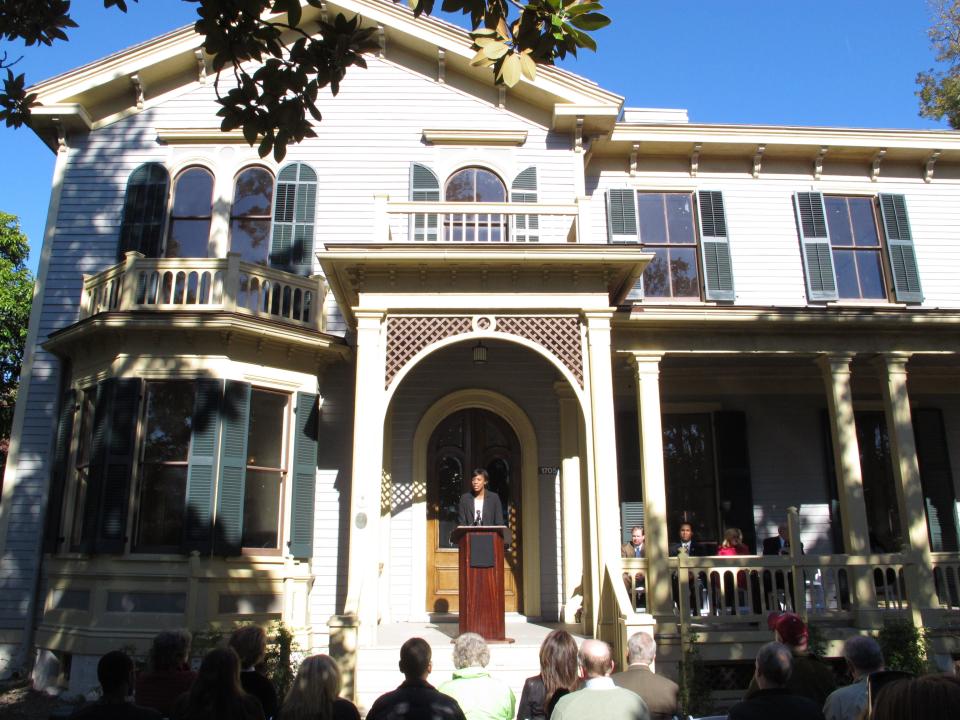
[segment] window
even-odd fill
[[[195,167],[186,170],[177,177],[174,186],[174,197],[165,256],[169,258],[187,258],[208,257],[208,244],[210,232],[212,210],[213,176],[206,169]]]
[[[447,181],[445,192],[445,200],[449,202],[478,202],[501,203],[506,202],[506,186],[493,172],[482,168],[472,167],[455,172]],[[500,214],[455,214],[446,215],[444,219],[444,240],[458,242],[500,242],[507,240],[507,231],[504,216]]]
[[[859,299],[885,299],[887,295],[881,260],[881,246],[872,198],[860,197],[825,196],[824,199],[839,297]]]
[[[149,163],[138,168],[132,173],[128,181],[124,202],[123,214],[118,251],[118,262],[122,260],[125,252],[136,251],[148,257],[158,257],[160,252],[169,181],[168,174],[164,167],[156,163]]]
[[[301,162],[284,167],[279,173],[274,201],[272,238],[270,256],[271,266],[306,275],[311,273],[313,265],[313,243],[316,208],[317,176],[313,169]]]
[[[281,529],[282,502],[285,472],[284,465],[284,446],[288,401],[288,395],[253,389],[251,396],[244,495],[242,547],[247,548],[278,549]]]
[[[240,173],[236,179],[230,226],[230,251],[240,253],[242,261],[255,264],[266,265],[268,261],[272,201],[273,203],[273,176],[264,168],[250,168]]]
[[[96,388],[90,388],[82,391],[80,398],[80,424],[75,463],[76,482],[73,507],[72,534],[70,540],[70,547],[75,550],[79,548],[82,534],[84,509],[86,505],[91,459],[92,432],[96,394]]]

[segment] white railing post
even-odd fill
[[[240,253],[230,252],[227,256],[226,271],[224,275],[223,286],[223,310],[229,312],[236,312],[237,306],[237,297],[239,293],[240,275],[240,267],[241,257]]]
[[[123,270],[119,280],[121,283],[121,290],[117,310],[129,310],[136,306],[137,273],[137,262],[145,257],[142,253],[135,251],[131,251],[124,254]]]
[[[787,510],[788,536],[790,545],[789,549],[790,565],[789,577],[793,577],[793,583],[788,582],[788,586],[792,585],[794,611],[806,622],[807,618],[806,597],[806,576],[803,568],[797,563],[802,552],[801,545],[799,513],[796,507],[790,506]]]

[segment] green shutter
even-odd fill
[[[169,177],[165,168],[157,163],[149,163],[138,168],[132,173],[128,181],[124,202],[123,213],[117,256],[118,262],[122,260],[125,253],[129,251],[137,251],[148,257],[159,257],[162,243],[164,220],[166,215]]]
[[[240,553],[242,534],[249,412],[250,408],[251,386],[247,383],[226,380],[221,412],[220,468],[214,543],[216,555],[236,555]]]
[[[427,167],[421,164],[413,163],[410,170],[410,200],[417,202],[440,202],[440,186],[436,175]],[[439,216],[435,214],[425,214],[417,213],[412,215],[409,232],[412,241],[437,241],[439,237]]]
[[[754,521],[752,487],[747,439],[746,414],[740,411],[722,411],[713,413],[716,458],[722,527],[739,527],[743,533],[744,543],[752,550],[756,549],[756,533]]]
[[[191,423],[191,436],[188,459],[188,472],[186,490],[186,519],[184,539],[184,552],[196,550],[207,555],[212,551],[212,526],[216,463],[221,421],[221,403],[223,391],[223,381],[203,379],[197,381],[194,408]]]
[[[828,228],[822,194],[817,192],[797,192],[794,197],[795,206],[800,232],[803,262],[806,274],[808,296],[811,301],[826,301],[838,299],[838,295]]]
[[[534,165],[517,174],[511,186],[511,203],[538,203],[538,190],[537,169]],[[515,215],[513,219],[513,235],[512,240],[516,242],[539,242],[540,238],[539,231],[539,215]]]
[[[304,275],[311,275],[313,264],[313,250],[316,214],[317,173],[304,163],[295,163],[284,167],[278,175],[274,199],[270,260],[271,266]]]
[[[705,296],[706,300],[731,301],[735,299],[731,258],[722,192],[718,191],[699,191],[699,217],[701,232],[701,255],[705,285]]]
[[[302,558],[312,557],[313,551],[313,531],[319,419],[317,395],[303,392],[297,394],[296,416],[294,426],[292,484],[292,506],[289,548],[291,556]]]
[[[44,535],[44,553],[57,553],[63,540],[61,533],[63,496],[69,472],[70,450],[76,404],[76,391],[70,389],[62,396],[58,417],[57,429],[54,443],[50,485],[47,500],[46,521]]]
[[[879,199],[886,237],[890,265],[894,283],[895,297],[899,302],[914,303],[922,303],[923,297],[915,251],[904,195],[880,194]]]
[[[638,243],[638,231],[636,197],[635,191],[631,189],[614,188],[607,191],[608,238],[610,242],[623,242]]]
[[[957,552],[960,547],[960,521],[957,516],[957,505],[945,428],[941,410],[934,408],[920,408],[913,411],[913,421],[918,462],[926,512],[931,550],[935,552]]]

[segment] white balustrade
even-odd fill
[[[556,243],[573,242],[577,241],[580,208],[577,204],[429,202],[404,201],[381,203],[381,212],[386,212],[388,219],[376,225],[389,236],[378,240],[399,242],[430,241],[462,243],[525,243],[529,242]]]

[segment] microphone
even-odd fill
[[[477,510],[474,525],[478,527],[481,523],[481,511]]]

